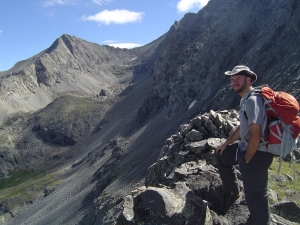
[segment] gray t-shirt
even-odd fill
[[[261,95],[256,93],[251,94],[250,90],[241,100],[241,109],[239,113],[240,119],[240,134],[241,140],[248,140],[250,136],[250,132],[249,128],[252,123],[260,124],[261,126],[261,132],[263,137],[267,136],[268,132],[267,126],[266,125],[267,121],[266,110],[265,108],[263,99]],[[262,143],[258,149],[261,150],[265,150],[265,148]],[[263,131],[264,127],[266,129]]]

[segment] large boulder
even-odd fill
[[[124,210],[119,219],[117,224],[121,225],[140,224],[164,224],[168,225],[181,224],[193,225],[212,224],[212,217],[208,208],[202,199],[199,197],[183,183],[179,181],[173,189],[165,187],[160,188],[154,187],[150,187],[134,196],[127,196],[125,199]]]
[[[300,224],[300,207],[295,202],[291,202],[285,201],[287,202],[279,202],[273,205],[272,208],[271,208],[274,213],[280,216],[289,220]]]

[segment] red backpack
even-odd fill
[[[265,144],[267,151],[275,155],[280,156],[280,164],[278,169],[278,173],[280,170],[282,159],[288,155],[291,155],[291,161],[294,160],[294,156],[293,152],[296,148],[297,143],[300,130],[300,117],[298,116],[299,110],[299,104],[297,100],[291,95],[285,92],[279,92],[273,91],[267,84],[253,89],[253,93],[258,93],[262,95],[266,109],[268,121],[269,131],[269,135],[262,138],[262,142]],[[261,130],[265,130],[264,128]]]
[[[276,92],[272,90],[269,86],[265,85],[254,89],[256,90],[254,91],[260,93],[263,97],[265,106],[266,106],[268,120],[270,125],[275,121],[280,120],[286,125],[288,125],[291,130],[291,135],[293,139],[297,138],[300,132],[300,117],[298,116],[299,108],[299,104],[297,100],[291,95],[285,92]],[[278,140],[273,140],[272,136],[269,139],[269,144],[279,144]]]

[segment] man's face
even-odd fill
[[[250,78],[243,75],[234,75],[230,77],[231,83],[232,88],[233,88],[236,93],[240,93],[244,91],[248,86],[249,85],[251,85],[251,82],[249,82]]]

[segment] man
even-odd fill
[[[253,89],[251,85],[257,78],[256,74],[250,70],[247,66],[242,65],[238,65],[231,70],[224,73],[229,76],[233,90],[241,96],[240,124],[225,141],[225,142],[216,148],[216,152],[220,176],[222,180],[225,191],[224,202],[224,208],[222,214],[225,214],[232,205],[239,197],[239,189],[236,176],[234,172],[234,166],[238,164],[242,178],[246,202],[250,212],[247,224],[260,225],[268,225],[270,222],[270,208],[267,193],[268,169],[271,164],[273,159],[273,155],[266,152],[261,140],[261,135],[265,136],[266,132],[261,130],[263,126],[267,121],[265,114],[265,109],[262,96],[251,91]],[[240,139],[239,143],[235,142]]]

